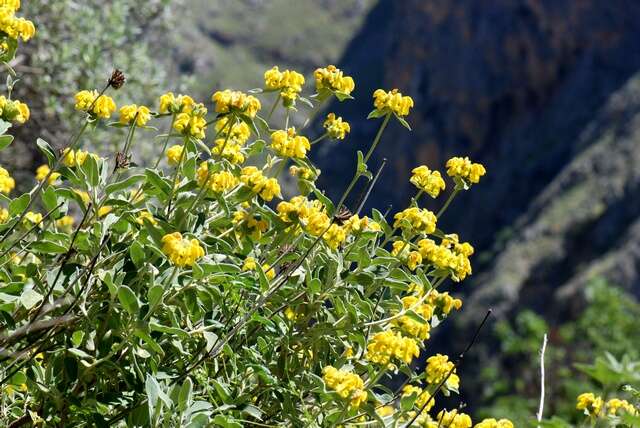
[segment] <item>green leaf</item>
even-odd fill
[[[9,135],[0,135],[0,150],[2,150],[7,147],[13,142],[14,138],[13,136]]]
[[[130,256],[135,266],[139,268],[144,265],[146,258],[144,249],[137,239],[131,245],[129,249]]]
[[[171,185],[168,183],[153,170],[149,169],[145,169],[145,175],[148,182],[154,187],[159,190],[167,196],[171,193]]]
[[[144,342],[155,352],[161,356],[164,356],[165,354],[164,350],[160,346],[148,333],[140,329],[135,329],[137,330],[133,333]]]
[[[31,244],[30,247],[32,251],[38,252],[46,254],[62,254],[66,253],[68,249],[64,246],[58,243],[47,240],[39,240],[41,241],[36,241]]]
[[[14,216],[20,214],[25,210],[28,205],[30,201],[30,195],[25,193],[19,197],[12,200],[10,203],[8,208],[10,216]]]
[[[370,119],[382,117],[386,115],[387,114],[385,111],[381,111],[377,109],[372,110],[367,117],[367,119]]]
[[[11,123],[0,119],[0,134],[5,134],[6,132],[12,125]]]
[[[139,310],[139,303],[137,297],[131,289],[125,285],[121,285],[118,291],[118,298],[120,302],[127,312],[132,315],[136,315]]]
[[[23,292],[20,297],[20,302],[28,311],[32,308],[38,303],[43,300],[43,296],[37,292],[30,288],[26,288]]]
[[[144,179],[146,175],[139,174],[133,175],[125,179],[115,183],[113,183],[105,187],[105,192],[107,196],[119,191],[124,190],[130,187],[136,183]]]
[[[48,161],[49,166],[52,167],[56,162],[56,157],[52,148],[46,141],[40,138],[38,138],[36,142],[37,145],[41,152],[44,154]]]
[[[149,306],[152,308],[156,306],[161,302],[164,291],[163,287],[161,285],[157,284],[150,288],[147,294]]]
[[[158,383],[156,379],[149,374],[147,374],[145,385],[145,389],[147,396],[150,414],[150,418],[153,418],[153,414],[155,413],[155,409],[159,399],[168,407],[172,406],[172,401],[168,395],[164,392]]]
[[[43,202],[44,208],[48,211],[53,210],[58,205],[56,193],[55,189],[51,186],[47,186],[42,192],[41,197]],[[52,215],[54,218],[57,217],[57,213],[53,212]]]
[[[403,118],[395,114],[394,115],[399,122],[406,128],[410,131],[412,130],[410,126],[407,121]]]
[[[188,376],[181,386],[180,391],[178,397],[178,407],[180,411],[185,411],[190,404],[192,400],[193,384],[190,378]]]

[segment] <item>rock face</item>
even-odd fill
[[[366,116],[371,109],[370,94],[381,81],[386,89],[396,87],[414,98],[416,107],[408,119],[415,131],[409,133],[398,125],[390,128],[369,168],[375,169],[383,157],[390,160],[369,203],[380,208],[390,203],[401,210],[414,192],[407,180],[412,168],[422,163],[441,170],[449,156],[466,154],[487,166],[488,174],[481,184],[456,199],[441,226],[446,231],[456,231],[482,251],[475,259],[476,276],[463,287],[484,290],[471,300],[483,305],[498,303],[506,311],[516,303],[546,310],[550,297],[562,301],[569,292],[578,290],[590,276],[601,274],[640,292],[640,213],[638,175],[640,116],[640,77],[634,77],[640,66],[640,3],[631,1],[567,0],[499,0],[488,2],[469,0],[383,0],[373,9],[359,35],[355,37],[340,66],[357,77],[356,102],[334,106],[348,120]],[[350,177],[341,172],[353,170],[356,150],[366,150],[380,122],[355,120],[351,142],[325,148],[320,160],[326,187],[342,190]]]

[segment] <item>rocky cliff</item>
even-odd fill
[[[639,290],[640,236],[637,159],[640,155],[637,134],[640,130],[640,77],[634,77],[640,66],[640,3],[630,1],[564,0],[497,0],[492,2],[437,0],[382,1],[372,10],[360,34],[354,38],[343,59],[341,67],[359,77],[355,103],[334,106],[350,120],[366,116],[370,108],[370,94],[381,81],[386,88],[397,87],[414,98],[416,107],[408,119],[415,131],[410,133],[396,125],[386,135],[372,167],[384,157],[390,160],[369,204],[383,208],[388,202],[401,209],[414,192],[408,182],[411,167],[424,164],[441,169],[448,156],[466,154],[488,166],[488,177],[478,186],[458,198],[448,212],[444,230],[459,231],[464,239],[474,242],[482,252],[476,258],[476,275],[463,288],[482,290],[470,300],[480,307],[494,305],[507,311],[516,304],[564,314],[568,295],[579,289],[589,277],[602,274],[627,287]],[[379,124],[363,120],[355,124],[351,142],[328,148],[322,153],[325,182],[338,193],[348,178],[339,172],[352,169],[356,150],[367,147]],[[548,305],[553,297],[561,305]]]

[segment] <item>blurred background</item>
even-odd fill
[[[342,192],[355,166],[355,153],[369,146],[378,125],[365,119],[372,107],[371,93],[378,88],[397,88],[414,99],[416,106],[409,117],[413,133],[394,125],[388,130],[369,168],[376,170],[384,157],[389,161],[368,202],[370,208],[401,210],[414,193],[408,181],[411,169],[421,164],[442,170],[448,157],[465,154],[487,166],[488,174],[479,185],[457,198],[440,227],[457,232],[476,247],[473,276],[460,285],[447,285],[453,293],[466,296],[463,312],[427,344],[432,352],[458,353],[489,306],[497,312],[461,371],[463,401],[477,413],[490,412],[521,421],[535,413],[538,401],[538,353],[543,333],[549,333],[547,414],[571,414],[577,393],[594,388],[584,366],[609,353],[622,364],[606,366],[624,382],[640,382],[640,373],[627,363],[640,359],[640,304],[640,99],[640,2],[629,0],[402,0],[111,0],[23,1],[23,11],[37,24],[38,37],[23,47],[14,65],[22,79],[14,97],[29,100],[33,119],[20,129],[10,151],[3,151],[0,163],[11,170],[23,189],[32,186],[34,169],[43,162],[34,145],[37,135],[60,147],[77,121],[73,112],[73,95],[78,89],[100,87],[115,66],[125,72],[129,82],[117,95],[118,101],[155,105],[158,96],[168,90],[184,92],[206,102],[215,90],[230,87],[243,90],[262,86],[262,73],[274,64],[310,75],[316,67],[334,63],[356,79],[355,101],[329,107],[351,123],[352,132],[345,142],[322,145],[311,154],[322,170],[321,185],[334,197]],[[113,152],[111,140],[97,129],[87,141],[105,156]],[[151,140],[136,153],[138,164],[157,148]]]

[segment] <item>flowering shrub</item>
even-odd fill
[[[432,330],[463,303],[443,289],[451,278],[453,290],[471,271],[472,246],[438,228],[438,221],[456,195],[479,182],[486,170],[465,158],[452,158],[446,166],[454,187],[436,214],[419,206],[424,193],[436,199],[447,187],[440,173],[418,165],[410,181],[418,187],[409,207],[389,217],[375,210],[368,216],[347,210],[345,203],[360,179],[376,184],[367,164],[392,118],[405,126],[414,100],[396,91],[376,90],[370,119],[380,121],[379,130],[367,153],[359,153],[353,179],[336,204],[314,185],[320,172],[307,157],[313,145],[326,138],[342,140],[350,130],[348,122],[329,113],[325,122],[326,133],[309,142],[304,126],[297,129],[289,123],[289,111],[304,104],[315,110],[330,99],[349,101],[355,82],[332,65],[315,71],[315,93],[307,97],[304,79],[298,72],[273,68],[264,74],[264,88],[243,92],[225,89],[212,94],[213,110],[187,95],[164,94],[156,106],[125,105],[118,109],[114,92],[124,85],[124,75],[116,70],[103,88],[80,90],[74,98],[80,124],[72,140],[57,155],[43,139],[36,143],[49,162],[37,169],[34,189],[21,195],[10,195],[15,185],[7,169],[0,170],[2,197],[0,271],[2,422],[16,426],[29,423],[62,426],[324,426],[368,424],[384,426],[472,427],[471,417],[457,408],[443,409],[438,396],[459,393],[458,360],[439,354],[428,357],[425,372],[415,370],[414,360],[424,353]],[[82,150],[83,136],[99,123],[108,124],[123,140],[118,153],[91,153]],[[140,139],[159,140],[156,166],[142,170],[131,157],[131,149]],[[299,183],[300,194],[284,199],[279,182],[287,166]],[[28,120],[26,105],[6,99],[7,106],[16,104],[16,124]],[[485,419],[475,426],[512,428],[508,420]],[[271,123],[271,112],[285,108],[285,123]],[[580,398],[590,415],[596,413],[595,397]],[[607,402],[607,409],[630,411],[629,402]],[[16,34],[2,26],[7,46],[16,46]],[[16,0],[0,2],[14,13],[20,5]],[[399,389],[388,386],[393,377],[404,378]],[[266,115],[262,103],[273,103]]]

